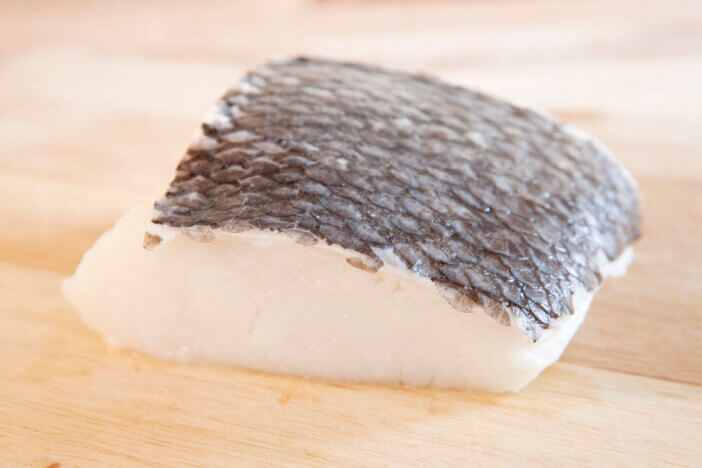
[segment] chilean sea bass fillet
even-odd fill
[[[640,211],[635,181],[596,140],[551,116],[431,78],[357,64],[299,58],[259,66],[220,99],[178,165],[176,175],[162,200],[131,210],[86,253],[74,276],[64,282],[63,290],[86,323],[116,345],[179,361],[223,364],[264,371],[324,379],[501,391],[517,391],[557,360],[583,320],[595,292],[607,276],[623,274],[632,257],[631,243],[640,235]]]

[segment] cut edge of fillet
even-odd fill
[[[62,289],[88,326],[105,335],[108,343],[172,360],[205,364],[221,364],[261,371],[328,380],[455,388],[503,392],[520,390],[560,356],[585,317],[595,291],[575,290],[573,315],[556,319],[535,343],[516,326],[503,326],[482,311],[482,306],[474,302],[467,313],[456,310],[429,279],[393,265],[390,256],[374,270],[356,252],[284,233],[256,230],[235,233],[219,230],[175,228],[150,224],[151,205],[132,209],[86,253],[74,276],[64,281]],[[613,263],[600,256],[602,277],[623,275],[634,253],[628,246]],[[145,226],[152,240],[160,244],[159,249],[142,249]]]

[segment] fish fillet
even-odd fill
[[[623,274],[634,253],[630,244],[639,236],[640,210],[634,179],[596,140],[548,115],[433,79],[363,65],[295,58],[258,67],[219,100],[177,168],[176,176],[163,199],[131,210],[87,252],[74,275],[63,283],[63,290],[88,326],[101,332],[113,344],[184,362],[213,363],[321,379],[516,392],[558,359],[586,315],[593,295],[606,277]]]

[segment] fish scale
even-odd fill
[[[506,309],[526,334],[538,339],[538,330],[568,311],[572,293],[555,284],[576,281],[589,292],[600,284],[598,252],[612,259],[640,235],[640,207],[631,177],[600,145],[573,135],[566,124],[549,116],[426,76],[407,74],[365,65],[301,58],[272,63],[250,73],[239,88],[230,90],[218,102],[213,115],[203,126],[203,136],[189,148],[166,195],[156,203],[152,222],[175,228],[206,226],[212,229],[236,232],[246,229],[304,232],[313,238],[363,254],[373,264],[383,264],[371,248],[396,248],[417,274],[429,276],[453,306],[480,298],[489,314],[503,324]],[[548,296],[534,292],[536,279],[540,277]]]

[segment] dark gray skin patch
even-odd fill
[[[177,228],[198,226],[235,232],[251,229],[291,232],[301,239],[319,239],[362,254],[348,262],[373,273],[382,262],[370,249],[391,247],[409,269],[432,280],[449,303],[463,311],[478,303],[500,323],[509,324],[509,317],[534,340],[556,318],[573,313],[573,290],[578,285],[591,292],[602,282],[597,260],[598,251],[611,260],[640,235],[640,209],[635,186],[621,168],[596,144],[571,133],[562,122],[491,97],[424,76],[406,74],[364,65],[301,58],[264,66],[246,75],[240,90],[227,92],[219,102],[220,120],[202,125],[206,141],[194,142],[178,166],[177,174],[164,198],[157,202],[153,222]]]

